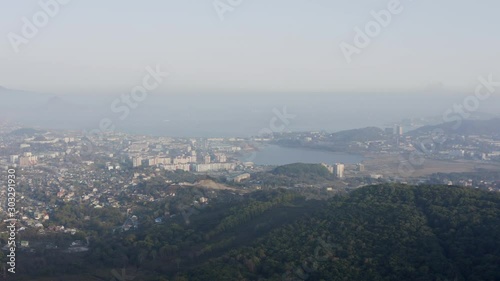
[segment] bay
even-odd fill
[[[362,162],[364,158],[360,155],[346,153],[317,150],[302,148],[296,148],[284,147],[276,145],[267,145],[260,147],[257,151],[243,155],[239,160],[245,162],[253,162],[258,165],[283,165],[295,163],[321,163],[332,164],[336,163],[353,164]]]

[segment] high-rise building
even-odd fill
[[[334,171],[334,170],[333,166],[327,165],[329,164],[321,163],[321,165],[325,167],[329,172],[329,173],[333,173]]]
[[[345,168],[344,164],[336,163],[333,167],[334,169],[334,173],[337,178],[343,178],[344,176],[344,170]]]
[[[183,157],[185,156],[178,156],[172,159],[172,164],[187,164],[195,161],[192,161],[191,156]]]
[[[37,160],[38,160],[36,156],[24,156],[19,158],[20,166],[32,166],[37,164]]]
[[[216,155],[215,153],[215,158],[216,162],[223,163],[227,161],[227,158],[225,154],[221,153],[217,153]]]
[[[168,157],[156,157],[156,164],[160,164],[164,165],[171,164],[171,159]]]
[[[203,163],[205,164],[209,164],[211,162],[211,158],[209,154],[205,154],[207,155],[204,155],[203,159]]]
[[[364,172],[365,171],[365,167],[364,164],[358,163],[360,164],[357,164],[358,171],[360,172]]]
[[[230,170],[234,170],[236,165],[233,163],[212,163],[208,164],[193,164],[191,165],[192,169],[191,170],[195,172],[204,172],[213,171]]]
[[[12,164],[16,164],[19,159],[19,156],[17,155],[10,155],[10,161]]]
[[[394,134],[400,136],[404,135],[403,134],[403,127],[400,125],[396,125],[395,127]]]
[[[140,157],[134,157],[132,158],[133,166],[134,167],[138,167],[142,165],[142,158]]]

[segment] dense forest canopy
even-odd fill
[[[216,276],[227,280],[500,280],[500,241],[500,195],[462,188],[433,186],[410,187],[406,186],[371,186],[354,191],[349,196],[333,198],[328,206],[319,212],[276,230],[250,247],[235,250],[218,259],[212,260],[195,273],[189,275],[189,280],[215,280]]]
[[[102,280],[109,280],[111,269],[122,268],[133,269],[136,280],[387,280],[500,280],[500,241],[500,194],[472,189],[446,186],[377,185],[357,189],[349,193],[340,194],[326,201],[306,200],[292,191],[263,191],[248,195],[245,199],[187,211],[190,215],[188,224],[181,216],[163,224],[143,223],[139,229],[126,232],[103,234],[91,242],[91,250],[87,253],[56,258],[47,251],[44,256],[20,257],[26,265],[31,257],[30,270],[32,275],[43,273],[49,276],[68,274],[64,280],[84,280],[78,272],[93,272],[92,276],[101,276]],[[50,268],[44,258],[54,257]],[[25,280],[33,280],[29,275]]]

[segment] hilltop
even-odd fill
[[[286,226],[278,228],[265,237],[254,242],[252,246],[234,250],[217,259],[212,260],[194,273],[186,274],[191,280],[384,280],[499,280],[500,244],[497,238],[500,234],[500,195],[457,187],[382,185],[358,189],[347,196],[339,196],[330,200],[328,206],[315,213]]]
[[[318,177],[329,178],[330,174],[327,168],[320,164],[292,163],[294,164],[283,165],[276,168],[271,172],[272,174],[286,176],[294,178],[314,177]]]

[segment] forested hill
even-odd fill
[[[387,186],[373,186],[359,189],[346,196],[339,196],[332,199],[322,211],[276,229],[250,246],[236,249],[219,258],[209,261],[196,271],[186,272],[185,277],[190,280],[398,280],[500,280],[500,195],[464,188],[433,186],[412,187],[391,185]]]
[[[89,252],[77,253],[45,249],[36,252],[21,252],[18,267],[22,269],[16,276],[17,280],[37,281],[56,280],[74,281],[93,280],[115,280],[117,270],[121,268],[135,277],[129,280],[159,281],[312,280],[458,280],[500,280],[500,194],[472,189],[444,186],[379,185],[365,187],[324,200],[305,200],[302,195],[290,190],[263,190],[240,196],[223,190],[219,195],[231,199],[188,210],[159,224],[153,220],[168,207],[166,202],[152,202],[135,211],[142,220],[138,229],[124,232],[112,230],[120,222],[117,210],[99,209],[91,215],[100,219],[93,223],[88,227],[97,234],[90,238]],[[195,190],[186,187],[176,191],[178,198]],[[29,233],[23,233],[25,240]],[[53,276],[65,276],[58,279]]]
[[[353,141],[372,141],[376,140],[385,139],[386,135],[382,129],[375,127],[366,127],[366,128],[347,130],[334,133],[331,134],[331,140],[336,141],[348,141],[346,142]]]
[[[485,134],[490,135],[500,135],[500,118],[496,118],[488,120],[462,120],[450,122],[432,126],[425,126],[412,131],[407,134],[413,136],[417,136],[421,134],[427,133],[438,132],[442,132],[446,134],[471,135],[481,135]]]
[[[331,177],[329,172],[327,168],[320,164],[293,163],[294,164],[289,164],[277,167],[271,172],[272,174],[286,176],[294,178],[319,178],[317,177],[327,178]]]

